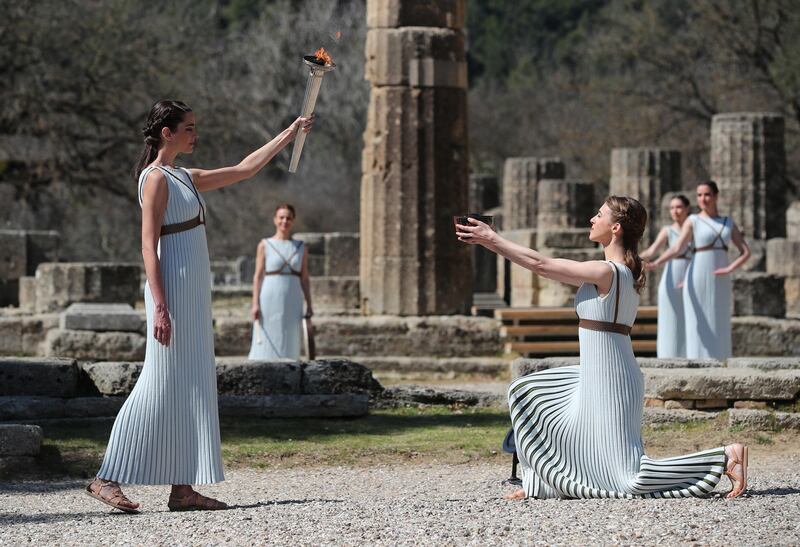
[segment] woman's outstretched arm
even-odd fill
[[[714,275],[726,275],[731,273],[744,264],[751,257],[751,251],[743,235],[734,222],[732,229],[731,238],[732,243],[736,246],[740,253],[740,256],[738,257],[726,267],[718,269],[714,271]]]
[[[651,270],[655,269],[675,257],[681,254],[681,253],[692,238],[693,230],[693,225],[692,221],[687,219],[684,223],[679,237],[675,243],[671,246],[656,260],[647,264],[647,269]]]
[[[163,345],[168,346],[171,338],[171,324],[160,266],[160,260],[157,252],[160,234],[168,202],[169,192],[168,184],[164,175],[159,169],[153,169],[147,176],[142,191],[142,221],[141,236],[143,260],[149,289],[153,300],[154,308],[154,328],[153,335],[156,340]]]
[[[662,247],[668,240],[668,227],[663,227],[659,232],[654,242],[645,250],[638,255],[644,260],[648,260],[655,255],[656,251]]]
[[[576,286],[586,283],[596,284],[601,295],[609,291],[611,287],[613,272],[605,261],[589,261],[583,262],[546,256],[537,251],[512,242],[504,238],[492,230],[488,225],[470,217],[471,226],[457,225],[457,235],[460,241],[472,244],[478,244],[543,277]]]
[[[309,132],[313,126],[314,114],[309,117],[299,117],[291,125],[270,141],[257,150],[250,154],[237,165],[210,170],[196,169],[189,169],[195,186],[201,193],[221,188],[251,178],[268,163],[287,145],[293,141],[298,131]]]
[[[263,283],[265,270],[265,244],[263,240],[257,245],[257,249],[255,263],[255,269],[253,281],[253,287],[251,313],[252,319],[255,321],[260,318],[260,297],[261,287]]]

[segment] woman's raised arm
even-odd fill
[[[201,192],[205,192],[234,184],[252,177],[268,163],[287,145],[293,141],[298,131],[309,132],[313,124],[314,114],[309,117],[298,117],[291,125],[270,141],[257,150],[250,154],[237,165],[210,170],[196,169],[189,169],[196,188]]]
[[[726,267],[718,269],[714,271],[714,275],[723,275],[730,274],[745,263],[751,257],[751,251],[743,235],[734,222],[732,229],[731,240],[733,244],[740,251],[740,256],[738,257]]]
[[[668,235],[669,227],[663,227],[659,232],[654,242],[645,250],[638,255],[644,260],[649,260],[656,252],[659,249],[668,241]]]
[[[652,270],[662,265],[673,258],[679,255],[692,238],[693,232],[693,224],[691,220],[687,219],[684,223],[679,237],[676,242],[663,253],[661,255],[658,259],[646,265],[647,269]]]

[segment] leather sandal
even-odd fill
[[[85,488],[86,493],[90,496],[112,507],[124,512],[132,514],[136,514],[140,513],[139,509],[127,506],[121,505],[122,501],[133,505],[133,502],[122,493],[119,483],[97,478]],[[102,493],[104,488],[112,488],[111,495],[105,496]],[[96,492],[92,490],[92,485],[97,483],[100,487]]]
[[[228,508],[228,505],[215,499],[204,496],[194,490],[191,494],[181,497],[170,495],[168,503],[168,507],[170,511],[190,511],[213,510],[223,510]]]
[[[747,487],[748,455],[748,447],[740,444],[735,444],[731,446],[733,454],[729,459],[728,464],[724,473],[730,480],[733,486],[731,490],[725,497],[727,500],[741,496],[745,491]],[[733,472],[738,465],[740,472],[737,477]]]

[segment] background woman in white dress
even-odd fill
[[[683,305],[683,286],[685,274],[692,255],[691,243],[683,249],[682,253],[668,262],[660,281],[658,292],[658,313],[657,354],[658,358],[686,357],[686,342]],[[684,223],[689,215],[689,199],[683,195],[677,195],[670,200],[669,211],[673,223],[661,229],[652,245],[640,254],[642,259],[649,260],[663,245],[672,246],[678,239]]]
[[[683,294],[686,340],[686,357],[691,358],[711,358],[724,360],[732,356],[731,331],[731,293],[732,283],[730,274],[748,260],[751,253],[743,235],[730,217],[719,216],[717,205],[719,190],[714,180],[698,184],[696,192],[697,204],[701,212],[696,215],[690,215],[683,227],[680,236],[673,245],[648,267],[653,268],[660,266],[681,253],[681,249],[691,241],[693,246],[693,255],[686,275]],[[731,263],[728,259],[728,247],[732,242],[741,254]]]
[[[138,381],[116,418],[102,465],[95,480],[85,488],[89,495],[122,511],[136,513],[139,506],[123,494],[119,483],[172,486],[168,504],[169,510],[225,509],[225,504],[195,492],[191,485],[224,481],[220,444],[210,290],[210,268],[205,229],[205,203],[199,193],[224,187],[251,178],[296,136],[298,131],[310,132],[313,117],[297,119],[277,136],[236,165],[213,170],[177,168],[174,163],[178,154],[192,154],[197,136],[194,112],[183,102],[164,100],[153,105],[143,132],[145,147],[133,173],[139,184],[139,199],[142,210],[142,250],[147,280],[144,292],[148,333],[144,366]]]
[[[254,322],[250,352],[248,358],[256,360],[285,359],[298,360],[300,355],[303,313],[303,297],[306,302],[306,318],[310,321],[313,311],[311,303],[310,284],[307,262],[307,254],[304,242],[291,239],[291,230],[295,217],[295,208],[289,204],[281,204],[276,209],[273,219],[276,229],[275,236],[259,241],[256,253],[256,266],[253,285],[253,299],[251,313]]]
[[[457,235],[461,241],[480,245],[541,276],[579,287],[576,297],[576,310],[579,316],[580,365],[550,369],[518,378],[509,387],[509,403],[516,449],[522,471],[523,487],[508,498],[607,498],[704,496],[714,490],[724,472],[735,485],[728,497],[739,496],[747,486],[747,448],[739,443],[687,455],[660,460],[649,458],[644,452],[641,431],[644,397],[643,378],[632,349],[630,329],[635,319],[638,302],[638,292],[644,284],[643,264],[637,253],[637,246],[646,225],[647,213],[639,202],[631,198],[610,196],[591,220],[590,240],[602,244],[606,260],[580,262],[547,256],[503,238],[482,222],[470,218],[470,226],[457,225]]]

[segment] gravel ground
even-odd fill
[[[242,470],[230,472],[227,482],[199,489],[235,505],[231,510],[218,512],[168,513],[166,506],[167,487],[128,487],[127,494],[144,505],[142,515],[126,515],[110,511],[81,492],[85,481],[0,483],[0,545],[49,544],[189,545],[340,544],[396,545],[401,544],[472,545],[526,544],[573,544],[602,543],[743,545],[748,544],[800,544],[800,471],[800,456],[751,463],[751,495],[730,502],[722,499],[642,500],[503,501],[499,480],[507,476],[510,467],[487,463],[455,465],[413,464],[364,468],[330,467],[260,471]]]

